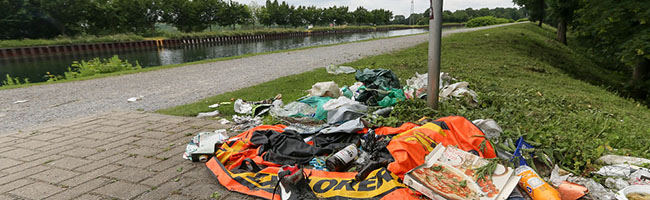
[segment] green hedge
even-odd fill
[[[488,26],[490,25],[501,24],[513,22],[515,21],[511,19],[499,18],[498,18],[491,16],[483,16],[485,17],[480,17],[474,18],[470,20],[466,23],[466,26],[471,28],[472,27]]]

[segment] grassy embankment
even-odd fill
[[[37,46],[60,45],[92,43],[115,42],[144,41],[142,40],[163,39],[194,38],[216,37],[227,36],[243,36],[269,34],[275,34],[288,33],[328,31],[337,30],[352,30],[386,28],[402,28],[406,27],[413,28],[426,28],[427,26],[390,25],[389,25],[383,26],[348,26],[326,27],[315,27],[311,30],[299,29],[286,29],[280,28],[266,29],[244,30],[210,31],[190,33],[165,33],[157,37],[146,38],[135,34],[120,34],[100,37],[94,36],[64,37],[59,37],[52,39],[34,39],[12,40],[0,40],[0,48]]]
[[[520,135],[540,148],[547,149],[560,165],[575,172],[588,172],[598,166],[593,163],[600,156],[609,153],[646,157],[650,157],[650,140],[647,135],[650,130],[650,109],[632,100],[623,98],[599,85],[611,85],[625,80],[625,76],[602,68],[565,46],[554,41],[555,34],[551,27],[540,28],[530,23],[466,33],[461,33],[443,38],[442,70],[463,81],[468,81],[471,88],[478,93],[480,105],[474,109],[455,101],[442,103],[440,112],[430,117],[439,117],[451,115],[461,115],[470,119],[489,118],[495,119],[504,129],[504,137],[516,139]],[[210,111],[207,105],[239,98],[250,100],[266,99],[281,93],[286,103],[306,94],[304,90],[309,89],[316,82],[334,80],[341,86],[354,83],[354,75],[328,75],[323,67],[315,70],[278,79],[254,86],[204,99],[195,103],[157,111],[160,113],[185,116],[194,116],[199,112]],[[386,68],[394,70],[403,82],[417,72],[426,73],[427,45],[423,44],[413,48],[389,54],[370,57],[346,64],[357,68]],[[225,115],[235,114],[230,106],[223,106],[218,109]]]

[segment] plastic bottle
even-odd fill
[[[523,165],[516,168],[515,172],[517,175],[522,177],[519,182],[519,186],[534,200],[561,200],[561,198],[558,191],[549,184],[544,181],[533,169],[528,166]]]
[[[329,171],[341,171],[345,170],[354,159],[358,156],[358,152],[357,147],[355,144],[350,144],[336,153],[334,154],[326,160],[326,166]]]

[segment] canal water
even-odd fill
[[[359,33],[339,34],[322,35],[303,37],[288,38],[264,41],[252,41],[230,44],[205,44],[190,46],[182,46],[160,49],[153,48],[149,49],[128,49],[111,51],[91,52],[83,52],[66,55],[50,55],[30,57],[6,58],[0,58],[0,86],[3,79],[4,81],[7,73],[12,77],[28,78],[32,82],[42,82],[48,80],[43,77],[48,72],[57,75],[62,75],[74,61],[89,60],[97,57],[102,58],[107,58],[117,55],[123,60],[127,60],[131,63],[135,64],[136,60],[142,67],[148,67],[183,63],[202,60],[235,56],[247,54],[314,46],[340,43],[386,37],[415,34],[427,32],[427,29],[408,29],[404,30],[397,30]]]

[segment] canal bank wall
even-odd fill
[[[250,35],[230,36],[218,36],[212,37],[208,36],[198,37],[190,37],[170,39],[150,40],[123,42],[91,43],[62,45],[38,46],[7,48],[0,48],[0,58],[23,57],[29,57],[62,54],[70,54],[94,52],[99,51],[107,51],[131,49],[135,50],[140,49],[163,48],[168,47],[194,45],[209,44],[224,44],[242,42],[272,40],[286,38],[333,34],[359,33],[364,32],[384,31],[408,29],[412,29],[414,27],[377,27],[379,28],[359,29],[342,29],[322,30],[286,33]],[[448,25],[443,28],[463,27],[461,25]]]

